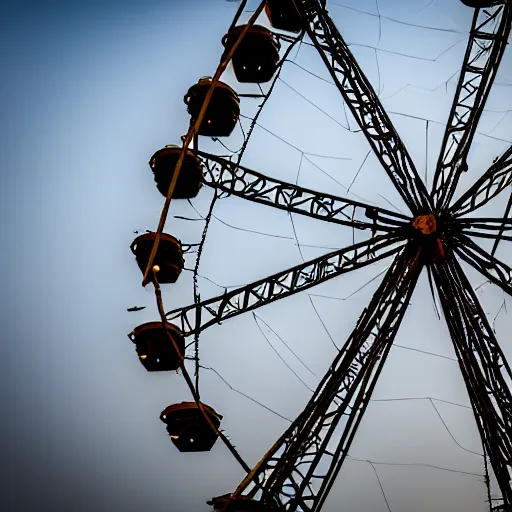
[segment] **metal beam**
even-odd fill
[[[505,209],[498,236],[496,238],[491,251],[491,255],[494,256],[501,240],[512,240],[512,237],[507,237],[509,236],[504,235],[505,230],[508,230],[509,227],[512,228],[512,226],[507,226],[506,219],[512,220],[511,214],[512,212],[512,189],[510,195],[510,196]]]
[[[353,332],[335,359],[304,410],[239,486],[233,496],[244,494],[257,498],[268,507],[277,506],[286,511],[318,512],[327,496],[333,482],[345,459],[404,315],[422,267],[417,247],[410,243],[395,259],[369,305],[363,312]]]
[[[468,236],[473,237],[492,239],[495,241],[491,252],[491,256],[494,256],[498,241],[512,241],[512,217],[506,218],[461,218],[457,219],[457,223],[460,228],[462,233]],[[512,207],[512,193],[505,212],[506,216],[510,214],[510,207]]]
[[[496,160],[490,168],[448,209],[455,216],[459,216],[467,214],[483,206],[507,188],[512,192],[512,147],[511,145],[500,158]]]
[[[365,266],[394,254],[399,251],[403,245],[405,238],[399,235],[385,234],[347,247],[327,254],[234,290],[227,291],[222,295],[186,307],[173,310],[166,314],[170,321],[174,321],[181,330],[184,336],[188,336],[227,319],[257,308],[307,289],[340,275]]]
[[[503,227],[504,231],[512,231],[512,217],[505,218],[491,217],[461,217],[456,219],[457,223],[462,229],[467,230],[477,229],[495,233],[499,232]],[[471,232],[467,233],[471,235]]]
[[[512,503],[512,395],[507,382],[512,378],[512,372],[474,291],[459,264],[452,255],[448,255],[446,262],[433,264],[433,273],[442,306],[471,403],[484,448],[492,467],[505,502]]]
[[[437,212],[441,211],[448,206],[452,198],[462,172],[467,170],[467,156],[475,133],[506,47],[512,24],[512,5],[498,5],[493,7],[475,10],[471,31],[463,64],[447,125],[435,174],[432,191],[434,204]]]
[[[359,66],[326,10],[321,7],[316,0],[294,0],[307,25],[307,32],[327,67],[336,85],[380,162],[403,199],[413,214],[428,213],[432,210],[430,200],[424,184],[419,176],[412,160],[373,88]]]
[[[240,198],[329,222],[341,224],[362,230],[368,229],[374,231],[393,231],[399,226],[404,226],[410,223],[411,219],[406,216],[382,208],[356,201],[335,196],[331,194],[322,193],[272,178],[239,165],[235,162],[210,154],[198,152],[205,167],[204,172],[205,183],[209,186]]]
[[[459,234],[455,239],[459,242],[456,246],[455,250],[459,256],[491,281],[501,288],[507,293],[512,296],[512,268],[499,260],[480,247],[465,235]]]

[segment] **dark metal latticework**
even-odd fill
[[[450,255],[443,265],[434,264],[433,271],[444,313],[454,345],[459,364],[467,389],[485,450],[490,460],[505,503],[512,503],[512,491],[510,482],[512,459],[512,395],[505,378],[512,378],[512,372],[507,362],[474,292],[456,259]]]
[[[350,337],[333,362],[304,411],[286,432],[254,476],[264,481],[261,499],[264,503],[275,503],[277,498],[290,510],[310,510],[321,505],[327,496],[334,479],[346,456],[352,440],[368,404],[369,397],[376,383],[406,309],[421,269],[418,248],[410,243],[396,258],[369,306],[363,313]],[[259,490],[255,484],[250,491],[250,496]]]
[[[477,125],[489,94],[507,44],[512,14],[509,7],[499,6],[489,9],[476,9],[462,68],[447,126],[435,175],[432,196],[437,211],[443,211],[448,205],[454,193],[460,174],[468,168],[466,160]]]
[[[392,231],[398,226],[405,226],[409,220],[406,216],[379,207],[369,206],[360,202],[314,191],[268,177],[227,160],[216,156],[199,152],[206,167],[205,180],[206,184],[222,191],[229,195],[233,195],[259,203],[326,221],[340,224],[363,230],[368,229],[376,231]]]
[[[413,162],[374,91],[321,2],[317,0],[294,0],[307,31],[344,99],[384,169],[413,215],[409,217],[359,202],[306,189],[265,176],[228,159],[198,152],[205,166],[205,183],[219,192],[299,214],[371,232],[370,238],[210,299],[166,313],[168,318],[176,322],[185,335],[196,334],[212,325],[312,287],[324,281],[389,256],[395,257],[376,293],[301,414],[297,418],[237,488],[232,497],[246,495],[258,500],[268,509],[319,512],[348,453],[422,270],[426,266],[432,273],[483,444],[484,450],[499,486],[504,506],[512,504],[512,395],[507,383],[512,373],[476,295],[462,269],[458,258],[468,263],[507,294],[512,296],[512,268],[494,255],[500,240],[512,240],[512,222],[509,205],[503,218],[466,217],[503,192],[512,194],[512,146],[456,201],[451,203],[461,174],[467,169],[467,156],[508,40],[512,22],[512,4],[504,1],[487,8],[475,9],[468,45],[442,145],[430,194],[419,176]],[[492,254],[483,249],[472,240],[481,237],[495,240]]]

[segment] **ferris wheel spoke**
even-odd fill
[[[300,214],[326,221],[340,224],[352,227],[356,229],[369,229],[373,231],[393,231],[399,226],[404,226],[410,223],[410,219],[406,216],[382,208],[356,201],[318,192],[271,178],[260,173],[239,165],[235,162],[210,154],[198,152],[205,166],[204,178],[206,184],[225,193],[294,213]]]
[[[445,264],[434,264],[433,272],[440,299],[473,410],[484,448],[488,456],[505,503],[512,503],[512,395],[506,380],[512,378],[512,372],[472,287],[459,264],[453,256],[449,256]]]
[[[424,184],[419,176],[411,158],[369,81],[366,77],[331,19],[315,0],[295,0],[307,22],[308,34],[319,52],[334,81],[377,157],[406,204],[414,214],[431,211],[431,202]]]
[[[504,218],[467,218],[459,219],[458,221],[462,228],[462,233],[471,237],[494,239],[494,247],[501,241],[512,241],[512,217],[508,217],[511,212],[511,208],[507,206]],[[512,208],[512,192],[508,203]],[[490,255],[494,255],[495,250],[493,246],[493,250]]]
[[[501,223],[500,229],[494,241],[493,247],[491,251],[491,255],[494,256],[498,248],[499,243],[503,240],[512,241],[512,236],[505,235],[505,231],[509,231],[512,227],[512,189],[511,191],[508,202],[505,208],[504,214]]]
[[[501,230],[497,233],[491,233],[484,231],[475,230],[469,231],[463,231],[463,234],[478,238],[483,238],[492,239],[498,242],[501,241],[512,241],[512,235],[504,234],[507,229],[508,228]],[[508,230],[512,229],[509,226]]]
[[[512,230],[512,217],[507,216],[503,218],[496,218],[498,217],[490,218],[466,217],[457,219],[457,222],[461,225],[464,230],[472,230],[467,233],[472,234],[473,229],[489,232],[493,234],[502,230],[504,231],[508,231]]]
[[[230,291],[221,296],[216,297],[182,308],[167,313],[168,318],[178,323],[184,336],[188,336],[227,319],[257,308],[307,289],[340,275],[365,266],[394,254],[400,250],[404,243],[404,236],[385,234],[370,239],[327,254],[247,285]]]
[[[470,236],[491,239],[495,240],[491,252],[491,256],[494,256],[500,242],[503,241],[512,241],[512,189],[505,209],[503,218],[462,218],[458,219],[459,224],[463,227],[463,233]]]
[[[499,286],[507,293],[512,296],[512,268],[499,260],[480,247],[465,235],[458,235],[457,237],[462,243],[456,245],[455,249],[458,255],[465,261],[471,265],[492,282]]]
[[[235,496],[243,493],[252,497],[259,493],[264,504],[278,503],[286,510],[319,511],[345,459],[404,315],[422,267],[415,248],[411,243],[397,256],[367,308],[363,312],[353,332],[335,359],[304,410],[236,490]],[[288,490],[291,485],[294,491],[291,496]]]
[[[456,216],[460,216],[471,212],[483,206],[502,192],[507,189],[512,192],[512,146],[510,146],[504,154],[473,184],[448,210]]]
[[[471,144],[506,47],[512,24],[512,5],[498,5],[493,7],[475,10],[472,26],[463,65],[443,140],[439,159],[437,164],[432,191],[435,208],[440,210],[448,206],[455,191],[461,173],[468,169],[466,160]]]

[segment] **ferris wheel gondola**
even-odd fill
[[[198,195],[203,183],[202,163],[194,152],[187,149],[182,166],[182,171],[178,179],[172,195],[172,199],[189,199]],[[149,164],[154,174],[154,178],[157,188],[162,195],[166,197],[170,186],[181,151],[181,147],[174,145],[168,145],[155,153],[151,158]]]
[[[239,98],[235,91],[225,83],[219,82],[213,86],[214,88],[212,96],[205,113],[205,117],[199,127],[198,135],[214,137],[226,137],[230,135],[236,125],[240,113]],[[212,83],[211,77],[204,77],[189,89],[184,99],[187,106],[188,111],[191,116],[191,123],[193,123],[198,117],[208,91]]]

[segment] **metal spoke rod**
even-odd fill
[[[361,69],[327,12],[314,0],[293,0],[307,24],[307,32],[323,60],[343,98],[364,134],[378,159],[403,199],[413,214],[428,213],[433,209],[424,184],[417,171],[411,158],[373,88]]]
[[[407,307],[422,267],[416,246],[409,244],[395,259],[369,305],[363,312],[353,332],[337,356],[304,410],[270,450],[238,487],[233,496],[244,494],[257,498],[269,507],[277,505],[290,512],[298,510],[315,512],[319,511],[348,452]]]
[[[512,24],[512,5],[498,5],[493,7],[482,9],[475,9],[470,35],[464,60],[447,125],[433,182],[432,194],[436,211],[441,211],[449,205],[461,174],[467,169],[466,159],[480,118],[483,111],[506,47]]]
[[[175,309],[166,314],[168,319],[178,324],[184,336],[188,336],[227,319],[252,310],[310,288],[335,277],[373,263],[398,252],[404,243],[405,237],[396,234],[392,235],[385,234],[357,244],[333,252],[239,288],[226,292],[222,295],[182,308]]]
[[[234,195],[244,199],[329,222],[337,223],[362,230],[367,229],[374,231],[393,231],[398,227],[410,224],[411,219],[404,215],[382,208],[349,199],[315,191],[269,177],[240,165],[224,158],[201,152],[197,152],[205,166],[205,183],[209,186],[230,195]]]

